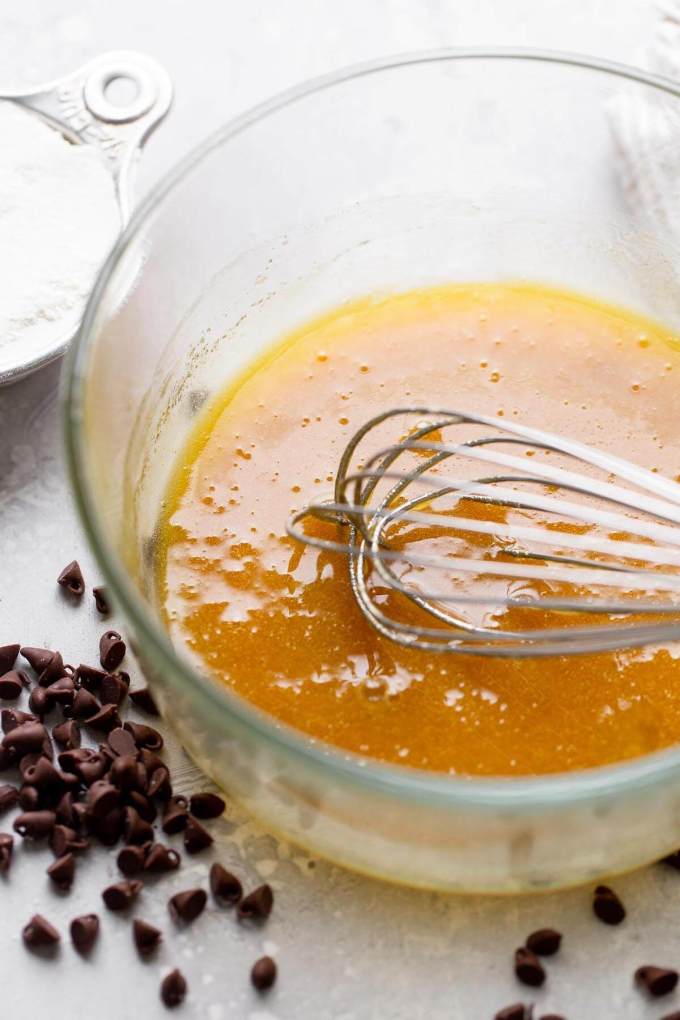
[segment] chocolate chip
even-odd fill
[[[172,788],[169,771],[166,766],[162,765],[153,771],[149,779],[146,793],[150,797],[156,797],[165,801],[169,799],[172,795]]]
[[[77,817],[74,808],[74,800],[72,792],[68,791],[63,794],[58,803],[55,810],[58,824],[72,828],[77,828]]]
[[[171,897],[168,903],[168,908],[172,918],[177,923],[182,922],[186,924],[191,922],[197,918],[203,911],[206,905],[207,900],[207,896],[204,890],[197,888],[180,892]]]
[[[670,1014],[666,1014],[659,1020],[680,1020],[680,1009]]]
[[[530,950],[525,947],[521,947],[515,951],[515,962],[514,967],[517,978],[524,984],[534,987],[539,987],[544,983],[546,976],[545,971],[537,956]]]
[[[67,720],[53,727],[52,732],[52,737],[60,747],[69,750],[80,748],[81,738],[81,733],[78,724],[73,720]]]
[[[54,946],[60,941],[60,936],[58,932],[42,915],[36,914],[32,918],[24,928],[22,932],[23,941],[28,948],[41,948]]]
[[[137,708],[154,717],[158,717],[160,713],[157,706],[151,691],[148,687],[146,687],[130,692],[130,698]]]
[[[154,752],[161,750],[163,747],[163,739],[160,733],[155,729],[145,724],[126,722],[124,727],[132,736],[138,748],[145,748]]]
[[[103,616],[109,615],[110,611],[110,607],[107,590],[104,586],[97,586],[92,589],[92,591],[97,611]]]
[[[120,634],[115,631],[111,630],[104,633],[99,641],[100,661],[102,668],[108,672],[115,670],[121,663],[126,653],[126,646],[122,639]]]
[[[102,893],[102,897],[107,907],[113,911],[120,911],[126,909],[137,897],[143,886],[141,881],[133,879],[129,880],[124,880],[107,887]]]
[[[107,671],[81,663],[76,669],[74,679],[90,693],[99,691],[102,681],[107,675]]]
[[[188,823],[189,819],[186,797],[176,796],[170,798],[166,806],[163,816],[162,829],[167,834],[176,834],[185,829]]]
[[[145,821],[153,822],[157,815],[156,807],[150,799],[140,792],[136,790],[132,790],[128,792],[127,797],[129,804],[134,807]]]
[[[8,734],[11,730],[15,729],[25,722],[36,722],[37,720],[35,715],[16,709],[5,708],[1,710],[0,715],[2,730],[4,734]]]
[[[225,810],[225,801],[220,797],[210,792],[193,795],[190,799],[190,808],[191,814],[200,819],[213,819],[220,816]]]
[[[1,675],[12,669],[15,663],[20,650],[20,644],[9,644],[7,645],[0,646],[0,675]]]
[[[635,973],[635,981],[649,992],[649,994],[655,997],[660,997],[670,993],[676,988],[678,981],[678,972],[674,970],[650,965],[638,967]]]
[[[21,671],[15,670],[11,670],[0,677],[0,698],[7,700],[16,700],[21,694],[28,681],[26,674]]]
[[[14,786],[10,784],[2,784],[0,787],[0,812],[4,812],[16,806],[19,801],[19,790]]]
[[[108,704],[102,707],[93,716],[89,717],[85,720],[86,725],[91,728],[105,733],[109,733],[113,729],[121,726],[121,721],[115,705]]]
[[[150,848],[146,857],[144,868],[146,872],[160,874],[178,869],[181,860],[179,854],[173,849],[159,843],[155,843]]]
[[[152,841],[154,835],[153,830],[150,824],[141,818],[136,809],[127,805],[124,809],[124,815],[123,832],[127,843],[138,845]]]
[[[255,962],[251,970],[251,984],[259,991],[264,991],[270,988],[274,984],[277,974],[277,968],[273,959],[269,956],[263,956]]]
[[[167,1008],[173,1008],[181,1004],[185,998],[187,993],[187,984],[185,979],[179,970],[175,969],[166,976],[161,983],[160,992],[161,999]]]
[[[11,865],[14,840],[12,835],[8,833],[0,833],[0,874],[7,874]]]
[[[123,791],[135,789],[142,792],[146,787],[146,771],[142,763],[137,761],[136,755],[121,755],[112,762],[108,777],[111,782]],[[118,732],[117,729],[111,732]]]
[[[62,775],[47,758],[41,756],[34,763],[22,769],[24,779],[26,783],[33,786],[40,791],[51,790],[61,790],[64,786],[64,780]]]
[[[72,853],[70,852],[58,858],[51,864],[47,867],[47,874],[53,883],[61,890],[68,890],[72,885],[75,873],[75,859]]]
[[[147,957],[155,951],[159,944],[162,938],[162,934],[160,930],[144,921],[136,918],[133,922],[133,939],[140,956]]]
[[[38,681],[39,685],[45,687],[49,686],[65,674],[65,669],[62,656],[57,650],[52,652],[47,652],[46,656],[38,656],[35,662],[39,662],[41,668],[31,663],[38,674]],[[21,654],[26,657],[24,649]],[[47,650],[36,650],[43,652]]]
[[[210,886],[213,897],[220,903],[229,904],[236,904],[242,899],[243,891],[242,885],[238,878],[216,861],[210,868]]]
[[[23,784],[19,792],[19,803],[23,811],[34,811],[38,809],[40,805],[40,795],[38,790],[34,787],[28,784]]]
[[[604,885],[600,885],[595,888],[593,902],[593,910],[596,916],[604,923],[611,925],[618,925],[623,921],[626,915],[625,909],[620,899],[612,889]]]
[[[116,756],[132,756],[136,755],[137,747],[133,737],[129,732],[122,727],[115,727],[109,734],[107,740],[109,746]]]
[[[103,779],[92,783],[88,791],[86,801],[89,814],[94,819],[102,819],[118,806],[120,794],[117,788],[112,784]]]
[[[149,847],[146,845],[128,845],[123,847],[119,852],[117,856],[117,864],[120,871],[125,875],[129,877],[139,873],[143,870]]]
[[[91,831],[96,835],[100,843],[105,846],[113,846],[120,839],[123,829],[123,812],[121,808],[115,808],[101,818],[90,820]]]
[[[52,661],[55,653],[51,650],[42,648],[28,647],[23,647],[20,649],[23,659],[24,657],[37,674],[41,674]]]
[[[127,687],[120,675],[114,673],[106,675],[102,682],[99,694],[102,704],[111,704],[117,706],[123,701],[127,693]]]
[[[75,693],[75,685],[73,679],[68,676],[63,676],[46,688],[46,697],[49,704],[59,704],[63,706],[68,706],[73,704]]]
[[[45,741],[48,737],[47,730],[40,722],[24,722],[5,733],[3,740],[3,746],[15,749],[19,755],[35,752],[41,752]]]
[[[263,884],[247,895],[240,903],[238,907],[238,917],[244,920],[264,920],[270,915],[273,904],[273,893],[271,887],[267,884]]]
[[[57,858],[61,857],[70,852],[85,850],[89,848],[89,842],[85,836],[79,834],[76,829],[70,826],[62,824],[56,824],[53,829],[50,836],[50,847]]]
[[[83,595],[85,588],[84,580],[81,569],[77,561],[73,560],[62,570],[57,579],[57,583],[72,594],[79,598]]]
[[[153,751],[143,747],[139,752],[139,759],[143,762],[148,773],[150,776],[157,768],[166,768],[164,761]]]
[[[53,811],[45,810],[39,810],[21,813],[15,820],[13,826],[14,830],[23,837],[37,840],[45,838],[50,835],[55,826],[56,816]]]
[[[31,712],[41,720],[44,716],[50,712],[53,706],[50,702],[47,693],[48,689],[37,686],[31,691],[28,704]]]
[[[70,929],[71,938],[74,946],[81,955],[87,955],[91,950],[99,934],[99,917],[95,914],[91,913],[76,918],[71,922]]]
[[[85,719],[93,717],[99,711],[101,707],[99,703],[92,693],[84,688],[81,688],[76,691],[72,705],[67,708],[66,714],[75,719]]]
[[[191,817],[184,831],[184,844],[185,848],[189,854],[195,854],[202,851],[210,846],[213,842],[213,838],[201,824]]]
[[[532,1020],[533,1014],[533,1005],[527,1006],[521,1003],[516,1003],[499,1010],[495,1015],[494,1020]]]

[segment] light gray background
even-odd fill
[[[113,857],[97,852],[81,868],[72,894],[60,898],[48,889],[44,869],[51,855],[20,850],[9,882],[0,882],[0,1011],[16,1019],[87,1011],[103,1020],[166,1016],[156,996],[159,979],[169,966],[180,965],[190,982],[190,996],[178,1015],[213,1020],[306,1020],[384,1018],[488,1020],[499,1007],[522,998],[538,1001],[537,1015],[556,1010],[571,1020],[650,1020],[680,1007],[680,994],[654,1006],[632,988],[632,971],[643,962],[680,966],[680,875],[656,866],[614,883],[629,908],[629,920],[617,930],[603,927],[589,913],[590,890],[523,899],[455,898],[391,888],[319,862],[274,839],[230,805],[215,855],[251,883],[267,878],[276,890],[276,910],[262,932],[243,932],[227,912],[209,912],[196,922],[190,936],[173,932],[165,911],[166,894],[205,880],[205,858],[143,895],[138,913],[167,930],[165,945],[155,961],[142,966],[136,960],[126,921],[107,913],[100,945],[90,962],[81,962],[65,939],[58,962],[37,961],[23,950],[18,930],[40,908],[64,931],[71,916],[100,908],[99,891],[116,873]],[[233,114],[293,82],[343,64],[379,54],[446,44],[511,44],[567,48],[634,62],[658,15],[653,0],[196,0],[5,0],[0,6],[0,91],[18,89],[61,74],[107,48],[133,48],[147,51],[166,66],[177,88],[174,110],[146,151],[138,181],[138,195],[194,143]],[[75,611],[60,599],[53,583],[60,567],[77,554],[91,583],[97,575],[74,514],[64,474],[56,396],[57,365],[0,393],[0,640],[61,647],[71,661],[94,661],[100,624],[89,604]],[[565,932],[564,950],[551,965],[547,990],[532,996],[513,981],[510,953],[531,929],[549,923]],[[280,965],[280,981],[271,995],[259,1000],[247,984],[250,964],[263,951],[273,952]],[[201,780],[175,747],[184,790],[199,788]]]

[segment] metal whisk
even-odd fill
[[[663,643],[680,639],[680,485],[653,472],[579,442],[497,418],[427,407],[407,407],[387,410],[368,421],[348,442],[337,469],[333,499],[311,503],[288,521],[287,534],[306,544],[346,555],[352,591],[364,616],[381,634],[402,645],[431,651],[515,658],[582,653]]]

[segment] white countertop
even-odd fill
[[[102,1020],[168,1016],[158,1000],[159,979],[170,966],[180,966],[190,983],[190,996],[177,1015],[210,1020],[344,1020],[420,1018],[431,1020],[490,1020],[497,1008],[522,999],[538,1001],[537,1017],[554,1010],[571,1020],[652,1020],[680,1007],[680,993],[650,1005],[632,985],[632,972],[642,963],[680,964],[676,901],[680,900],[680,874],[656,866],[614,883],[629,909],[628,921],[617,929],[603,927],[590,913],[590,890],[520,899],[446,897],[387,886],[316,861],[270,836],[231,805],[221,823],[215,856],[254,885],[259,876],[274,886],[277,904],[269,924],[259,932],[243,932],[227,911],[203,914],[188,935],[174,933],[164,905],[171,891],[205,881],[206,867],[201,856],[145,896],[139,914],[167,931],[165,944],[153,963],[138,963],[126,921],[101,909],[100,890],[117,875],[113,857],[96,851],[80,866],[73,892],[64,898],[48,889],[44,869],[52,855],[19,848],[9,880],[0,882],[0,1009],[16,1020],[86,1011]],[[444,44],[513,44],[573,49],[632,62],[655,17],[653,0],[344,0],[341,4],[312,0],[21,0],[0,8],[0,89],[17,89],[60,75],[107,48],[135,48],[155,56],[170,72],[176,87],[175,108],[145,152],[138,183],[138,194],[203,135],[236,112],[299,79],[373,55]],[[62,566],[76,555],[90,584],[97,575],[76,519],[64,473],[56,392],[58,365],[0,392],[0,644],[8,641],[62,648],[71,661],[94,661],[101,625],[88,599],[80,610],[64,604],[53,581]],[[35,910],[43,911],[65,934],[71,917],[96,909],[104,921],[99,946],[89,963],[79,960],[65,937],[58,961],[45,962],[26,953],[19,931]],[[550,963],[546,990],[534,995],[513,980],[512,951],[533,928],[558,926],[565,934],[562,953]],[[259,999],[247,982],[251,963],[266,950],[279,960],[280,980],[271,994]],[[173,749],[184,791],[202,786],[195,769]]]

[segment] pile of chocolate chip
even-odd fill
[[[172,775],[161,756],[163,737],[153,726],[121,720],[120,710],[127,698],[150,717],[159,715],[148,687],[130,691],[130,676],[120,668],[127,650],[120,633],[108,629],[99,640],[99,666],[66,664],[60,651],[11,644],[0,647],[0,700],[15,701],[28,691],[28,712],[12,706],[1,709],[0,772],[13,771],[18,782],[0,784],[0,814],[19,806],[12,828],[23,840],[48,843],[55,858],[45,870],[57,889],[68,892],[75,880],[77,857],[98,844],[109,848],[123,841],[116,860],[124,879],[102,890],[102,901],[109,911],[126,911],[142,891],[143,877],[176,871],[181,865],[181,854],[158,838],[155,823],[166,836],[182,835],[185,853],[195,855],[212,845],[213,838],[201,822],[219,817],[226,807],[222,798],[208,791],[186,798],[173,792]],[[270,886],[263,884],[246,895],[238,878],[215,861],[209,871],[210,894],[219,906],[233,906],[240,921],[263,922],[271,912],[274,898]],[[208,894],[199,887],[175,893],[168,902],[170,918],[177,925],[189,925],[205,908]],[[23,927],[23,942],[29,950],[48,955],[60,942],[60,932],[39,913]],[[88,955],[99,936],[100,922],[97,913],[76,917],[70,924],[71,941],[79,954]],[[162,939],[162,931],[138,917],[131,924],[131,934],[141,959],[151,957]],[[167,1008],[178,1006],[187,994],[187,981],[177,968],[163,979],[159,995]],[[59,574],[58,582],[74,600],[81,600],[86,588],[78,562],[74,561]],[[259,992],[270,988],[276,979],[276,964],[267,955],[256,961],[251,970],[251,982]],[[14,835],[0,831],[0,874],[8,875],[13,859]],[[110,611],[104,588],[92,589],[97,609],[103,617]],[[82,728],[91,736],[93,746],[81,746]],[[34,673],[15,665],[20,655]]]

